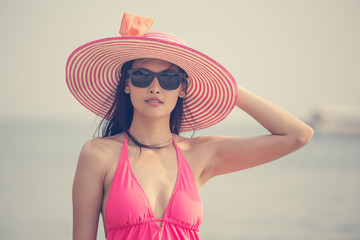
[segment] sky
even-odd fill
[[[75,48],[93,40],[109,37],[117,36],[123,13],[127,12],[156,19],[150,30],[171,33],[184,39],[189,46],[202,52],[219,62],[229,70],[240,85],[302,118],[308,118],[314,109],[321,105],[352,106],[360,109],[360,13],[360,1],[340,0],[307,0],[303,1],[281,0],[254,0],[244,1],[238,0],[206,1],[183,0],[178,2],[159,0],[116,1],[112,0],[65,0],[61,1],[39,0],[13,0],[0,2],[0,28],[1,32],[0,57],[0,120],[50,120],[81,121],[85,119],[94,119],[94,115],[81,106],[72,96],[65,83],[65,64],[68,57]],[[231,115],[242,115],[241,110],[236,110]]]

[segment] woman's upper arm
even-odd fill
[[[269,162],[284,156],[304,146],[310,139],[312,135],[311,128],[308,133],[302,136],[298,135],[278,135],[272,134],[247,138],[223,137],[212,137],[209,141],[208,149],[213,149],[206,165],[207,178],[210,178],[214,176],[224,174],[249,168]]]
[[[73,240],[85,239],[89,240],[96,239],[100,212],[103,195],[103,182],[105,170],[104,165],[101,160],[101,152],[96,145],[91,141],[85,144],[80,154],[74,180],[72,193],[73,197]]]

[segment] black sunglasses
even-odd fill
[[[187,74],[179,72],[166,71],[158,73],[155,73],[146,69],[131,69],[126,72],[127,73],[133,86],[141,88],[145,88],[147,87],[151,84],[155,77],[157,77],[159,83],[162,88],[168,90],[174,90],[178,88],[181,82],[185,80]]]

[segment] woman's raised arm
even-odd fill
[[[228,173],[256,166],[274,160],[290,153],[300,148],[309,142],[313,134],[313,129],[286,111],[254,94],[238,86],[237,89],[239,98],[236,105],[252,117],[271,133],[268,135],[246,138],[212,137],[207,140],[208,149],[213,149],[209,159],[204,170],[207,179],[217,175]]]

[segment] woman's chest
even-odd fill
[[[130,155],[126,160],[121,157],[109,191],[106,191],[109,199],[106,206],[108,215],[114,212],[123,213],[117,215],[124,216],[128,216],[132,212],[136,215],[142,212],[150,218],[163,219],[170,216],[174,213],[186,216],[187,219],[197,209],[199,212],[194,219],[198,219],[201,214],[201,200],[194,176],[190,167],[181,153],[169,154],[152,154],[152,151],[145,151],[142,157],[134,158]],[[188,214],[181,206],[191,209]],[[196,206],[191,208],[190,206]]]

